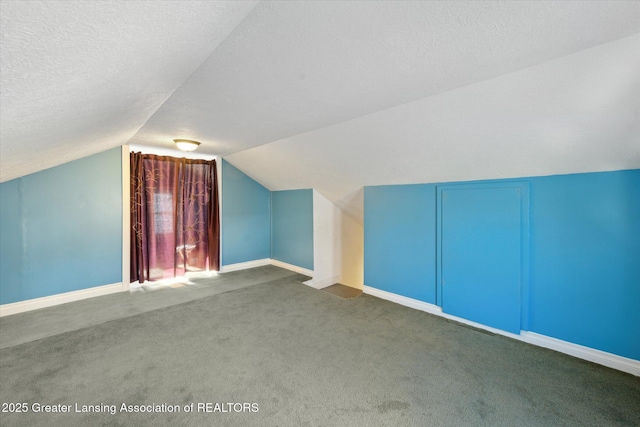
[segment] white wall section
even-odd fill
[[[341,219],[341,283],[355,288],[362,289],[364,284],[364,229],[363,224],[355,219],[351,216],[343,212]]]
[[[312,280],[308,281],[307,284],[317,288],[329,286],[339,282],[341,277],[341,212],[336,206],[317,191],[313,189],[313,230],[314,272]]]

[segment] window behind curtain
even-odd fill
[[[215,161],[193,160],[137,153],[131,153],[131,281],[155,280],[183,275],[188,272],[211,270],[219,270],[219,222],[216,166]]]

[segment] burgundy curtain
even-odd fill
[[[216,161],[193,160],[137,153],[131,153],[131,281],[155,280],[183,275],[188,271],[219,270],[219,217]]]

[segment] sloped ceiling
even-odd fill
[[[460,180],[640,168],[640,2],[585,1],[471,2],[264,2],[257,3],[222,2],[104,3],[50,2],[2,3],[2,181],[125,143],[170,147],[175,137],[201,140],[200,152],[223,156],[272,190],[313,187],[358,219],[361,215],[361,187],[367,185]]]
[[[125,144],[203,62],[255,6],[257,2],[224,2],[192,1],[178,2],[104,1],[14,1],[1,0],[0,8],[0,181],[4,181]]]
[[[362,186],[369,185],[428,183],[548,175],[592,171],[631,169],[640,167],[640,35],[619,40],[532,67],[326,127],[233,154],[226,159],[241,169],[251,171],[254,177],[272,190],[314,187],[356,219],[362,220]]]

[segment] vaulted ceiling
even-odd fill
[[[0,181],[4,181],[127,143],[171,148],[174,137],[201,140],[199,151],[224,157],[272,190],[313,187],[357,218],[361,212],[359,193],[363,185],[433,182],[640,168],[640,1],[435,2],[409,1],[240,2],[204,1],[147,2],[3,1],[1,7]]]

